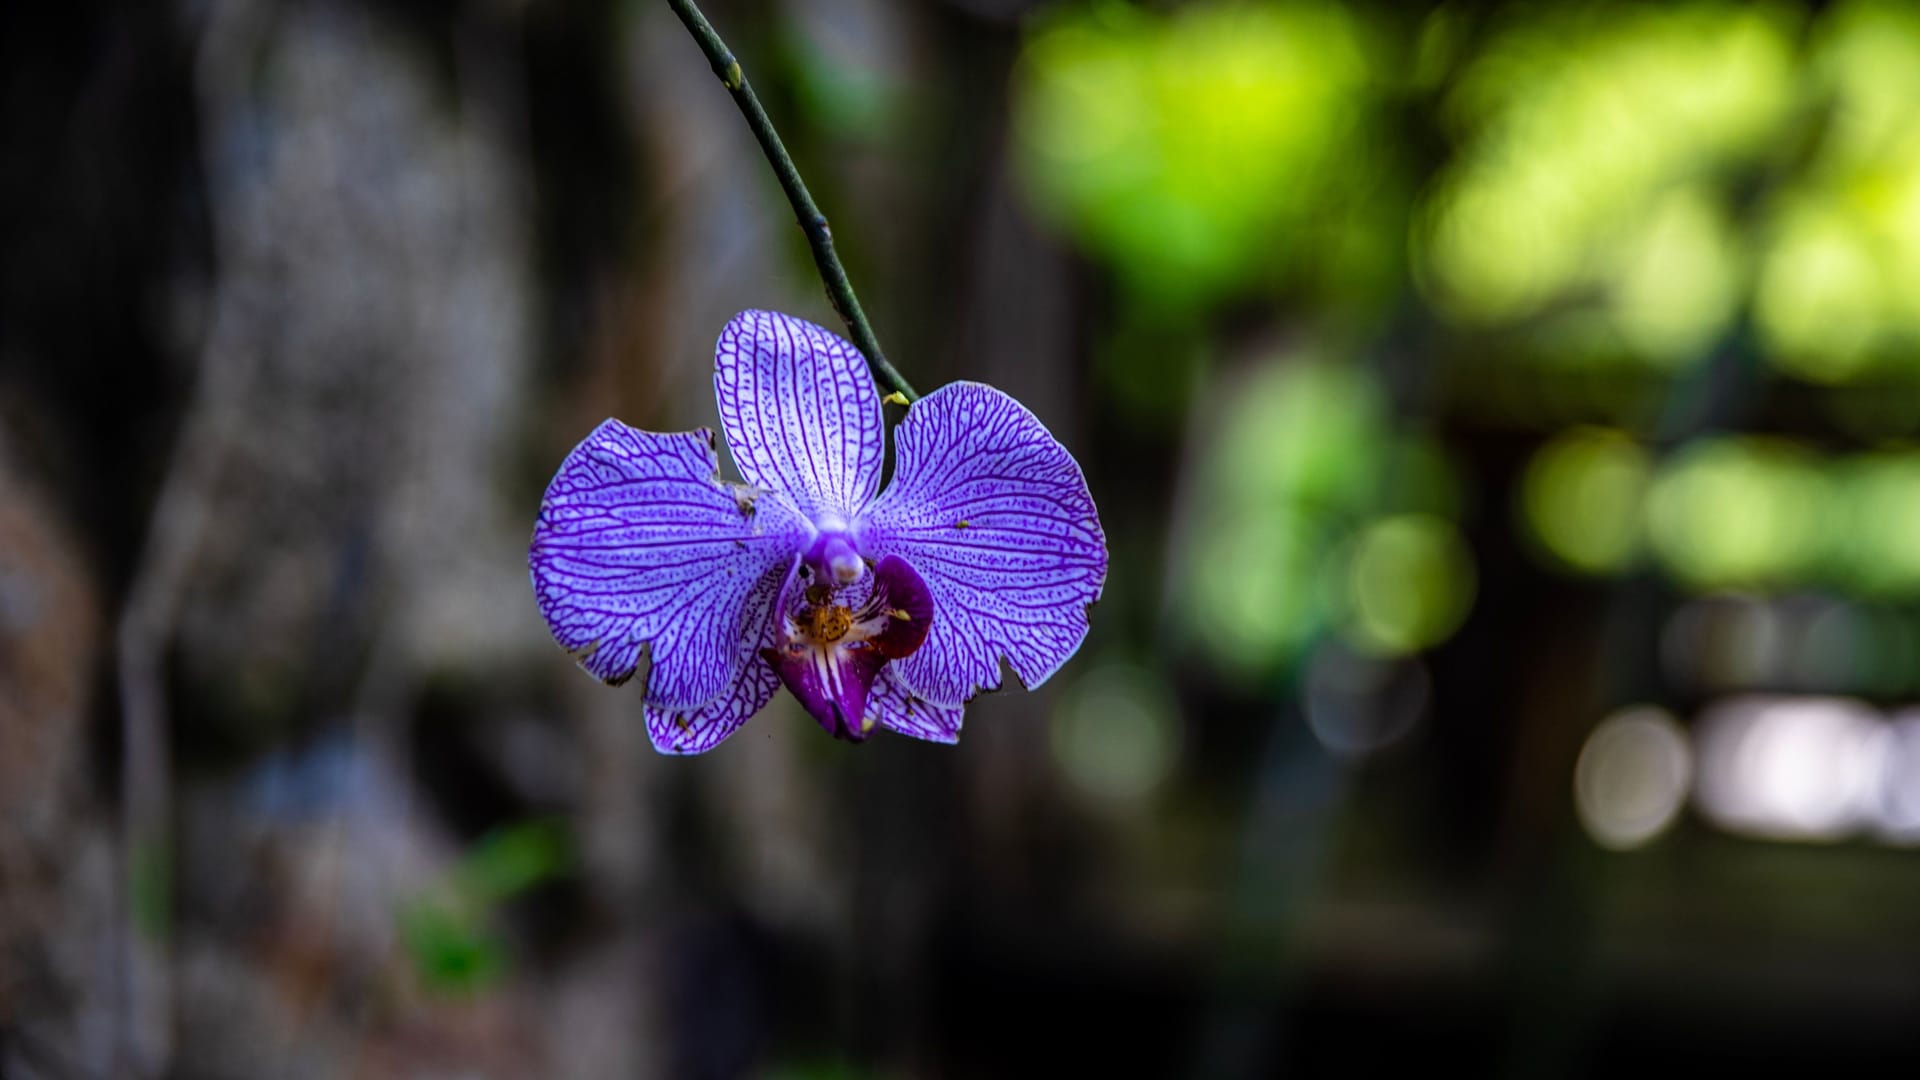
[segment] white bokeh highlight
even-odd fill
[[[1638,706],[1618,711],[1598,725],[1588,739],[1575,767],[1575,806],[1586,831],[1599,845],[1619,851],[1637,848],[1656,838],[1672,824],[1684,804],[1691,781],[1693,757],[1685,734],[1670,713],[1652,706]]]

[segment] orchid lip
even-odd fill
[[[932,597],[923,580],[905,561],[891,555],[877,563],[863,579],[851,585],[838,585],[819,574],[810,581],[796,571],[775,610],[781,626],[777,645],[760,653],[802,705],[831,735],[855,741],[863,740],[869,732],[867,697],[874,681],[889,662],[910,655],[925,641],[933,619]]]

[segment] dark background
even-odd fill
[[[663,2],[199,0],[123,5],[12,4],[0,11],[0,1077],[1259,1075],[1856,1075],[1920,1062],[1920,453],[1920,19],[1907,5],[1087,3],[716,0],[708,9],[788,139],[892,360],[924,390],[958,377],[995,383],[1032,407],[1085,466],[1111,544],[1112,572],[1082,653],[1044,688],[976,700],[959,747],[828,741],[785,696],[709,756],[657,757],[640,726],[638,691],[603,688],[551,644],[526,584],[525,545],[544,485],[566,451],[606,415],[659,431],[711,426],[710,343],[734,311],[768,306],[834,325],[798,230],[742,120]]]

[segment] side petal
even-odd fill
[[[704,704],[692,709],[672,709],[646,702],[642,711],[650,741],[661,754],[688,755],[711,751],[766,706],[781,682],[758,652],[776,641],[776,620],[770,606],[792,575],[795,563],[790,562],[783,567],[778,565],[762,578],[748,604],[749,611],[767,610],[767,616],[761,620],[762,631],[758,639],[743,635],[740,640],[741,670],[731,686]]]
[[[898,554],[917,570],[933,593],[935,612],[928,640],[916,653],[893,663],[897,677],[918,696],[945,705],[958,705],[1000,684],[1000,659],[1004,656],[1027,688],[1038,687],[1076,652],[1088,629],[1086,608],[1100,597],[1108,565],[1104,536],[1084,476],[1076,461],[1030,412],[1006,394],[980,383],[951,383],[914,404],[896,429],[896,471],[890,487],[855,525],[856,542],[868,559]]]
[[[671,709],[692,709],[731,686],[743,666],[743,638],[758,642],[771,615],[773,596],[760,583],[774,568],[792,562],[806,536],[806,524],[777,498],[754,499],[750,491],[720,482],[711,431],[649,434],[608,419],[567,456],[547,490],[528,555],[535,597],[557,641],[598,678],[617,685],[633,675],[644,647],[651,645],[652,663],[645,695],[648,703]]]
[[[675,710],[647,704],[643,711],[649,737],[659,753],[677,755],[700,754],[715,748],[767,704],[780,684],[779,678],[758,654],[748,659],[733,686],[707,703],[692,710]]]
[[[829,331],[807,321],[772,312],[746,310],[725,326],[716,345],[715,389],[725,437],[741,474],[749,483],[787,495],[807,518],[826,527],[842,527],[872,500],[878,486],[884,449],[884,432],[880,400],[864,359],[854,346]]]
[[[869,692],[867,702],[866,726],[870,728],[877,724],[901,734],[928,741],[950,745],[958,742],[964,711],[963,705],[937,705],[915,696],[900,683],[894,671],[895,665],[890,665],[880,673]]]

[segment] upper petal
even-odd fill
[[[598,677],[617,684],[634,674],[642,648],[651,642],[652,664],[646,690],[646,702],[674,710],[700,706],[733,684],[748,653],[742,641],[760,642],[777,592],[762,580],[794,560],[807,532],[806,523],[778,498],[753,498],[751,492],[719,481],[712,432],[649,434],[608,419],[567,456],[546,492],[528,556],[536,599],[557,641]]]
[[[715,388],[723,429],[738,468],[747,482],[786,494],[813,522],[849,522],[875,496],[885,444],[881,404],[865,360],[854,346],[829,331],[807,321],[772,312],[746,310],[727,323],[716,346]]]
[[[895,553],[907,560],[926,582],[936,603],[931,632],[921,649],[892,665],[895,674],[913,694],[942,705],[956,705],[999,685],[1002,655],[1027,687],[1037,687],[1074,654],[1088,630],[1086,608],[1100,597],[1108,563],[1104,536],[1084,476],[1075,460],[1030,412],[1006,394],[980,383],[951,383],[914,404],[896,429],[896,472],[889,488],[855,525],[856,541],[868,559]]]

